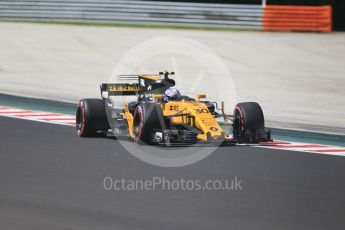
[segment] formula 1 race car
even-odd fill
[[[105,83],[100,86],[102,99],[83,99],[79,101],[76,114],[76,127],[79,137],[87,137],[112,134],[116,137],[126,136],[138,143],[152,144],[195,143],[254,143],[270,141],[270,131],[265,129],[263,111],[257,102],[246,102],[237,104],[233,114],[224,114],[224,102],[219,103],[205,100],[207,94],[199,93],[195,99],[184,95],[180,95],[172,100],[166,100],[163,96],[166,90],[174,86],[176,82],[169,76],[175,73],[165,71],[157,74],[125,75],[117,75],[119,80],[135,81],[132,83]],[[121,107],[116,107],[114,101],[117,96],[137,96],[135,101],[127,102]]]

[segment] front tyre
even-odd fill
[[[165,125],[164,123],[164,119],[162,110],[159,104],[148,102],[141,102],[136,108],[134,113],[133,128],[134,141],[139,144],[149,144],[147,145],[153,144],[152,140],[153,130],[163,130]]]
[[[240,143],[256,143],[260,141],[264,141],[270,138],[269,134],[265,130],[264,114],[259,104],[255,102],[245,102],[237,104],[234,110],[234,115],[235,121],[234,119],[233,135],[236,140]]]
[[[81,137],[92,137],[100,135],[100,133],[105,133],[109,129],[109,125],[105,109],[104,101],[101,99],[83,99],[79,101],[76,113],[76,126],[77,134]]]

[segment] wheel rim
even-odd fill
[[[237,106],[235,110],[236,111],[235,114],[236,119],[238,116],[240,121],[239,127],[240,125],[240,130],[243,132],[245,128],[244,127],[243,116],[241,111]]]
[[[133,124],[133,130],[134,140],[139,143],[141,135],[142,121],[143,119],[141,110],[138,106],[135,112]]]
[[[84,128],[84,116],[83,109],[79,107],[77,111],[76,120],[76,127],[78,135],[82,135]]]

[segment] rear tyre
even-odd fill
[[[81,137],[90,137],[99,136],[107,132],[109,125],[106,113],[104,102],[102,99],[83,99],[79,101],[76,113],[76,126],[77,134]]]
[[[235,120],[233,133],[235,138],[240,142],[258,142],[261,137],[265,131],[265,127],[264,118],[263,112],[259,104],[255,102],[245,102],[237,104],[234,110],[234,114]]]
[[[153,130],[163,130],[164,123],[164,119],[162,110],[159,104],[147,102],[143,102],[138,105],[135,110],[134,115],[133,127],[134,141],[139,144],[149,144],[147,145],[153,144],[152,140]]]

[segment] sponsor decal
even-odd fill
[[[195,109],[196,113],[201,114],[205,113],[209,113],[209,110],[204,108],[199,108]]]
[[[179,111],[179,106],[177,105],[170,105],[169,108],[170,111]]]
[[[143,87],[142,87],[138,85],[122,84],[123,85],[119,84],[113,84],[115,85],[110,85],[108,86],[108,90],[109,92],[124,91],[139,91],[143,90]]]

